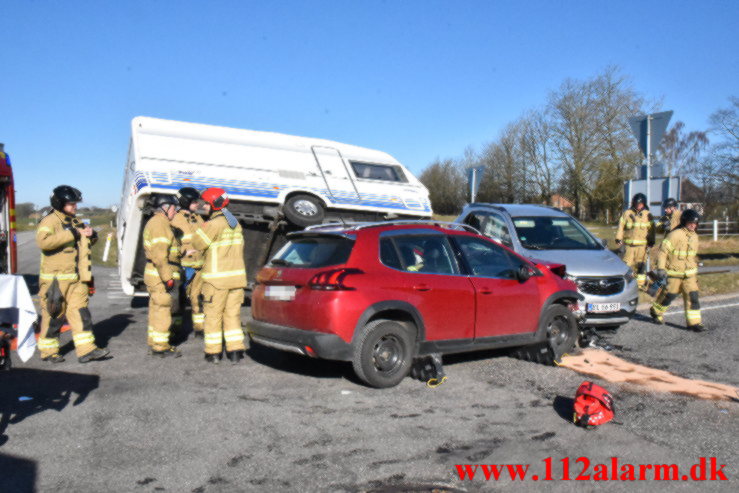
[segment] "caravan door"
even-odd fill
[[[312,146],[312,150],[319,168],[328,188],[330,195],[335,203],[356,204],[359,198],[359,195],[355,185],[338,150],[328,147],[316,146]]]

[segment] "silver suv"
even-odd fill
[[[499,241],[521,255],[540,260],[565,264],[568,277],[576,282],[579,291],[584,297],[586,316],[581,322],[582,327],[614,328],[628,322],[635,312],[638,301],[638,290],[633,271],[616,255],[605,247],[605,242],[593,236],[580,222],[560,210],[541,205],[472,203],[466,206],[455,222],[471,225],[487,236]]]

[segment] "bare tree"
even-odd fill
[[[668,176],[677,175],[687,175],[691,173],[700,162],[702,153],[707,147],[709,143],[707,133],[703,131],[692,131],[686,134],[685,125],[682,121],[677,121],[665,135],[658,152],[658,157],[664,162],[667,167],[666,171]]]
[[[453,160],[449,159],[441,160],[438,159],[426,168],[419,177],[420,181],[429,189],[429,194],[433,209],[435,213],[444,214],[455,214],[459,212],[466,201],[466,179],[460,167]]]

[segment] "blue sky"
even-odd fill
[[[589,78],[612,64],[619,65],[640,93],[675,111],[674,120],[684,120],[689,130],[706,129],[709,115],[739,93],[739,39],[736,29],[739,14],[738,1],[527,1],[202,1],[0,1],[0,139],[13,159],[18,200],[46,204],[50,190],[61,182],[82,188],[86,204],[106,206],[118,203],[132,117],[139,115],[317,137],[385,150],[418,173],[436,157],[459,157],[468,144],[478,149],[524,111],[542,105],[565,78]]]

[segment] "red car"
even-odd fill
[[[560,264],[533,263],[494,241],[482,236],[469,226],[434,222],[403,221],[342,226],[324,225],[291,234],[288,242],[259,273],[252,299],[252,317],[247,326],[252,340],[264,345],[313,357],[351,362],[358,377],[372,387],[392,387],[408,375],[414,359],[426,355],[455,353],[485,349],[521,346],[537,348],[529,354],[533,359],[550,362],[575,346],[579,335],[576,322],[579,296],[575,283],[564,279],[566,267]]]

